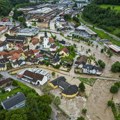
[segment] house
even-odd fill
[[[20,92],[15,95],[1,102],[2,107],[6,110],[12,110],[24,107],[25,105],[26,99],[25,95],[21,92]]]
[[[7,68],[6,64],[2,63],[0,63],[0,71],[4,71],[8,69]]]
[[[33,28],[26,28],[19,30],[17,34],[18,36],[22,36],[31,37],[37,35],[39,33],[39,29],[35,27],[31,27]]]
[[[0,51],[3,51],[7,49],[7,44],[4,40],[3,42],[1,41],[0,41]]]
[[[43,75],[43,74],[30,71],[26,70],[23,74],[21,79],[25,81],[33,84],[34,85],[44,85],[48,80],[47,76]]]
[[[10,43],[8,42],[13,43],[22,43],[22,44],[26,41],[26,37],[22,36],[7,36],[6,41],[6,42]]]
[[[120,55],[120,46],[114,45],[108,45],[109,48],[116,53],[119,53]]]
[[[11,64],[13,68],[15,68],[25,65],[27,63],[23,60],[15,60],[17,61],[12,61]]]
[[[76,28],[74,34],[73,32],[73,36],[84,37],[85,38],[89,38],[96,37],[98,35],[96,33],[87,27],[85,26],[80,26]]]
[[[50,47],[50,51],[53,52],[55,52],[57,50],[57,46],[54,44],[53,43]]]
[[[62,57],[70,56],[69,55],[69,51],[66,47],[62,49],[59,54],[63,56]]]
[[[0,35],[1,35],[7,31],[8,29],[9,28],[5,26],[1,26],[3,27],[0,27]]]
[[[38,45],[38,48],[40,46],[39,41],[39,39],[37,38],[33,38],[32,37],[31,42],[29,45],[29,49],[32,50],[36,49]]]
[[[33,50],[28,50],[30,51],[25,51],[23,56],[26,58],[29,57],[33,57],[34,55],[34,54]]]
[[[78,57],[76,61],[75,62],[75,66],[82,68],[84,64],[85,65],[87,62],[87,56],[83,55],[79,57]]]
[[[102,69],[99,67],[88,64],[84,65],[83,64],[82,72],[86,74],[100,75],[102,74]]]
[[[54,56],[51,63],[53,63],[51,64],[55,66],[60,64],[61,60],[58,54]]]
[[[62,76],[59,77],[54,80],[49,82],[49,85],[53,88],[55,89],[59,87],[60,88],[62,89],[62,96],[69,98],[71,98],[75,97],[78,93],[78,87],[76,85],[72,85],[67,82],[66,83],[66,78]]]
[[[6,88],[4,87],[8,86],[12,84],[12,82],[11,78],[6,78],[8,79],[4,79],[0,80],[0,88]]]

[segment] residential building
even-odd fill
[[[0,63],[0,71],[4,71],[8,69],[7,68],[6,64],[2,63]]]
[[[62,57],[70,56],[69,55],[69,51],[66,47],[62,49],[59,54],[63,56]]]
[[[8,29],[8,27],[4,26],[1,27],[0,25],[0,35],[1,35],[7,31]]]
[[[7,36],[6,38],[6,42],[17,43],[23,43],[27,40],[26,37],[22,36]]]
[[[5,100],[1,102],[2,107],[7,110],[12,110],[20,108],[25,106],[26,98],[24,94],[20,92],[15,95],[9,98],[9,97]]]
[[[6,78],[8,79],[4,79],[0,80],[0,88],[3,88],[12,84],[12,82],[11,78]]]

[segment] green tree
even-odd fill
[[[118,72],[120,72],[120,61],[119,63],[118,61],[114,63],[111,68],[111,71],[115,73]]]
[[[84,108],[83,110],[82,108],[82,114],[86,115],[87,111],[88,110]]]
[[[112,100],[109,100],[107,104],[109,106],[107,107],[112,107],[114,104]]]
[[[82,117],[77,118],[77,120],[85,120],[85,118],[81,116]]]
[[[54,101],[53,101],[56,106],[59,106],[61,103],[61,101],[58,95],[57,97],[55,97]]]
[[[12,7],[9,0],[0,0],[0,16],[7,16],[11,10],[12,8]]]
[[[112,87],[111,85],[110,92],[114,94],[117,93],[118,93],[119,88],[117,87],[119,86],[114,85]]]
[[[80,92],[85,92],[85,86],[83,82],[82,81],[79,85],[79,88]]]
[[[71,21],[71,15],[69,14],[65,14],[64,17],[65,21]]]
[[[19,22],[25,27],[26,27],[26,19],[25,18],[21,16],[21,17],[18,18]]]
[[[105,64],[102,60],[98,60],[98,65],[102,68],[104,69],[105,68]]]
[[[52,72],[52,76],[55,76],[55,72]]]

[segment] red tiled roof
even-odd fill
[[[49,38],[49,42],[52,43],[54,43],[54,39],[53,38]]]
[[[31,41],[32,39],[32,44],[35,45],[39,43],[39,39],[37,38],[32,38]]]
[[[2,26],[1,28],[0,26],[0,32],[7,28],[6,26]]]
[[[69,53],[69,50],[67,48],[63,48],[62,51],[66,52],[64,53]]]
[[[19,53],[14,53],[11,58],[11,60],[14,60],[19,59],[21,54]]]

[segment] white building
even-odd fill
[[[98,35],[96,33],[87,27],[85,26],[80,26],[76,28],[74,33],[73,34],[73,35],[77,36],[86,37],[84,38],[96,37]]]
[[[25,28],[20,30],[17,34],[17,35],[22,36],[26,36],[31,37],[37,35],[39,33],[39,29],[35,27],[31,28]]]
[[[18,74],[18,77],[22,79],[22,80],[33,84],[34,85],[44,85],[49,79],[50,81],[51,76],[48,72],[40,69],[35,69],[37,68],[33,69],[26,70],[23,72]]]
[[[43,42],[43,47],[46,49],[50,48],[49,37],[44,37]]]
[[[75,0],[76,4],[77,2],[77,7],[80,8],[81,8],[88,5],[89,4],[89,0]]]

